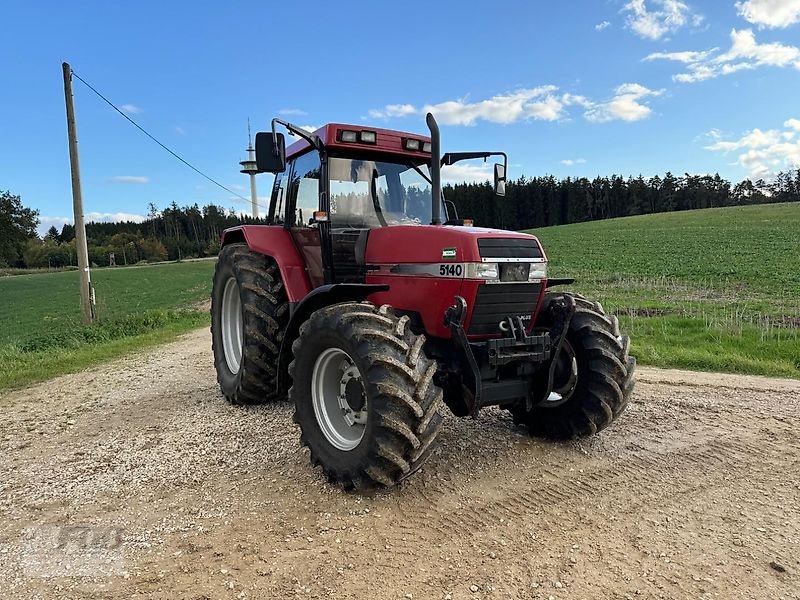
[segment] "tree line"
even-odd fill
[[[507,183],[505,197],[495,197],[490,182],[449,185],[444,187],[445,198],[454,202],[460,217],[473,219],[477,226],[517,230],[643,214],[753,204],[800,201],[800,169],[780,173],[771,181],[745,179],[733,186],[719,175],[692,175],[676,176],[668,172],[663,176],[626,178],[616,175],[608,177],[556,179],[552,176],[521,178]]]
[[[143,261],[152,262],[193,257],[215,256],[219,250],[220,234],[227,228],[245,223],[264,224],[263,220],[249,217],[213,204],[200,207],[197,204],[181,207],[174,202],[160,211],[153,203],[149,204],[147,218],[141,222],[128,221],[111,223],[91,222],[86,224],[87,242],[90,264],[100,266],[133,264]],[[0,192],[0,267],[38,268],[42,267],[59,268],[77,265],[74,225],[65,224],[60,230],[53,226],[41,238],[37,235],[38,211],[23,207],[20,197],[7,192]]]
[[[649,178],[619,176],[557,179],[553,176],[523,177],[507,183],[505,197],[495,197],[490,182],[444,185],[445,198],[454,202],[461,218],[471,218],[479,226],[517,230],[634,215],[739,205],[800,201],[800,169],[780,173],[770,181],[746,179],[734,185],[717,174],[676,176],[670,173]],[[195,205],[180,207],[174,202],[162,210],[149,203],[147,217],[143,222],[88,223],[86,227],[90,262],[97,266],[108,266],[112,260],[117,265],[217,255],[220,235],[224,229],[244,223],[264,224],[264,220],[249,217],[213,204],[201,207]],[[38,211],[23,206],[21,198],[8,191],[0,191],[0,267],[64,267],[77,264],[74,226],[66,224],[59,230],[53,227],[40,239],[37,234]]]

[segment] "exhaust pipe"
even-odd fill
[[[426,122],[431,134],[431,163],[430,168],[432,188],[432,216],[431,225],[441,225],[441,209],[442,205],[441,196],[441,179],[440,172],[441,168],[440,155],[440,134],[438,125],[432,113],[428,113],[426,117]]]

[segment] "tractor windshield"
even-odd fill
[[[407,162],[389,162],[352,158],[332,157],[329,161],[330,197],[330,218],[333,227],[354,228],[370,228],[406,224],[428,224],[431,219],[431,184],[428,165],[423,162],[418,164]]]

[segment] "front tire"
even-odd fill
[[[393,485],[415,472],[429,457],[442,422],[442,390],[432,382],[438,366],[436,362],[427,358],[422,349],[426,337],[411,332],[407,315],[398,317],[387,304],[379,308],[369,303],[348,302],[329,306],[316,311],[300,328],[300,334],[293,346],[294,361],[288,366],[293,383],[288,395],[295,405],[295,420],[301,428],[301,443],[310,449],[312,463],[321,466],[329,481],[350,489],[366,484]]]
[[[559,296],[569,295],[575,299],[576,310],[570,322],[566,339],[559,356],[553,360],[558,360],[553,388],[556,393],[547,398],[535,397],[537,403],[530,411],[523,402],[510,408],[516,424],[525,425],[533,436],[551,439],[567,439],[592,435],[605,428],[625,410],[633,391],[636,360],[628,354],[630,343],[628,336],[621,335],[616,317],[607,315],[599,303],[592,302],[577,294],[548,292],[542,307],[543,312],[550,301]]]
[[[282,394],[279,388],[277,367],[281,344],[289,318],[289,307],[287,297],[277,264],[271,257],[248,251],[246,244],[233,244],[224,247],[220,252],[214,276],[211,309],[212,346],[218,383],[225,398],[233,404],[260,404],[279,398]]]

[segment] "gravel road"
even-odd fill
[[[501,410],[484,411],[476,422],[449,417],[441,433],[439,449],[418,475],[392,491],[360,495],[345,493],[324,483],[301,448],[287,403],[249,409],[226,405],[215,385],[208,332],[203,329],[151,351],[0,397],[0,598],[545,598],[799,598],[800,586],[800,381],[640,369],[633,403],[614,427],[589,440],[558,445],[530,439]]]

